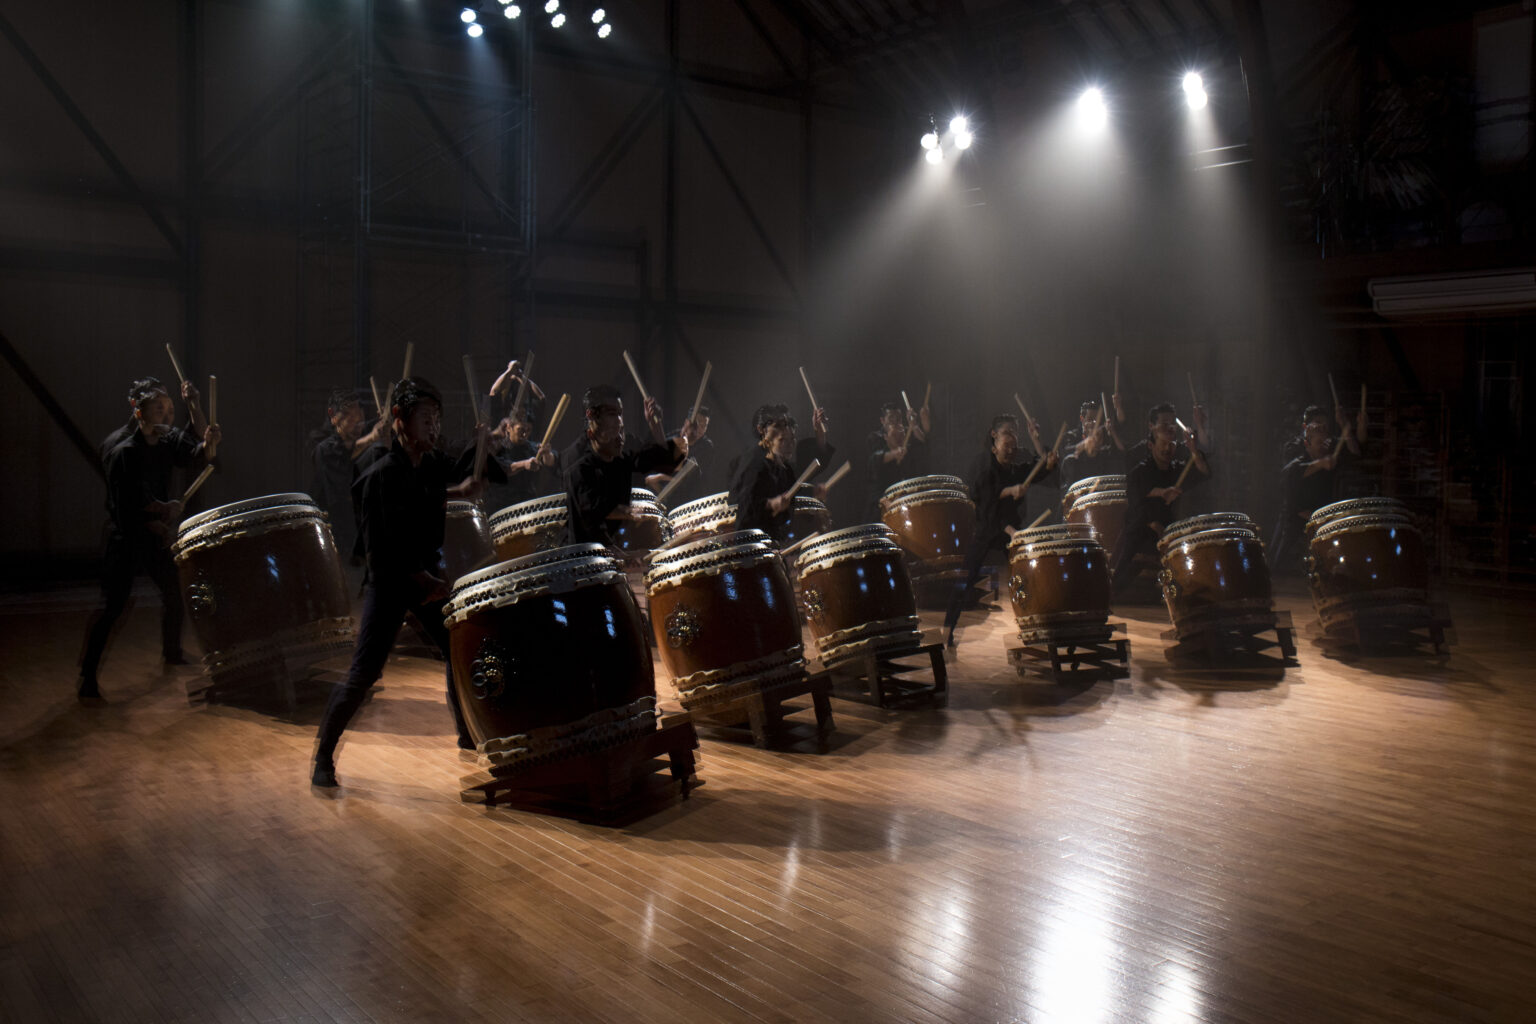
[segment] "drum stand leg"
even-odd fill
[[[826,678],[833,686],[843,690],[843,695],[867,700],[877,707],[884,708],[892,704],[925,701],[931,706],[944,707],[948,702],[947,666],[944,661],[944,646],[941,641],[914,644],[911,648],[868,652],[826,663],[816,675]],[[922,672],[922,666],[903,663],[903,659],[917,659],[927,655],[932,683],[904,677],[909,673]]]
[[[746,722],[756,746],[764,749],[794,742],[787,716],[807,709],[800,706],[786,706],[787,702],[799,697],[810,695],[815,716],[815,736],[819,752],[827,751],[831,734],[835,731],[830,702],[831,683],[823,673],[806,673],[797,682],[704,708],[690,707],[686,709],[700,724],[727,730],[739,729],[742,722]]]
[[[462,801],[512,808],[616,827],[629,824],[689,796],[691,790],[703,784],[696,774],[698,739],[692,720],[686,715],[665,716],[655,730],[616,745],[548,762],[526,766],[500,766],[463,778]]]
[[[1114,633],[1123,633],[1126,627],[1124,622],[1105,623],[1098,635],[1068,635],[1054,636],[1049,640],[1007,648],[1008,659],[1021,677],[1043,672],[1058,682],[1068,681],[1086,673],[1112,679],[1127,676],[1129,672],[1129,640],[1125,637],[1114,637]]]
[[[1281,609],[1256,618],[1248,623],[1236,620],[1185,633],[1172,629],[1162,632],[1161,638],[1170,643],[1167,653],[1171,657],[1196,655],[1209,662],[1223,661],[1239,655],[1265,659],[1270,648],[1279,648],[1282,665],[1296,665],[1296,650],[1291,614]]]
[[[1353,616],[1326,629],[1318,641],[1326,653],[1335,656],[1347,650],[1363,656],[1417,654],[1426,646],[1437,656],[1444,656],[1455,639],[1448,607],[1441,603],[1432,604],[1404,605]]]

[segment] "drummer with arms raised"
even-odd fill
[[[898,482],[925,474],[928,461],[927,428],[920,424],[931,422],[927,406],[919,413],[919,423],[909,423],[905,407],[901,403],[887,402],[881,407],[880,430],[870,435],[869,478],[869,495],[866,507],[866,520],[879,523],[882,514],[881,499],[887,489]]]
[[[457,461],[438,448],[443,400],[436,388],[422,378],[410,377],[397,383],[389,399],[393,439],[389,449],[362,472],[354,488],[367,563],[362,613],[352,660],[345,680],[333,687],[318,730],[311,784],[322,787],[336,787],[335,750],[346,727],[381,674],[407,610],[413,613],[446,659],[449,647],[442,606],[449,594],[449,583],[437,575],[445,529],[446,503],[449,499],[474,500],[483,492],[483,482],[474,476],[477,446],[471,444]],[[455,692],[451,660],[447,664],[447,698],[461,748],[473,748]],[[492,481],[505,479],[497,462],[486,459],[483,470]]]
[[[952,596],[944,620],[946,644],[955,645],[954,630],[971,589],[979,578],[988,555],[994,551],[1006,552],[1008,542],[1019,527],[1027,485],[1047,479],[1057,464],[1057,453],[1048,449],[1038,458],[1021,461],[1017,418],[1011,414],[994,416],[989,433],[987,452],[977,462],[972,474],[971,496],[976,506],[975,531],[964,562],[965,582]],[[1045,464],[1031,477],[1037,462],[1043,458]],[[1031,434],[1038,435],[1038,427]]]
[[[167,665],[186,664],[181,647],[182,601],[176,570],[170,551],[182,510],[179,496],[170,493],[174,467],[215,460],[221,435],[217,424],[203,426],[200,441],[188,430],[171,426],[176,412],[171,397],[158,379],[150,377],[134,382],[129,393],[134,429],[122,437],[103,457],[111,529],[104,554],[102,572],[103,607],[95,615],[88,632],[77,695],[83,701],[100,700],[97,672],[114,625],[127,607],[133,580],[142,573],[151,577],[160,592],[163,607],[161,634],[162,655]]]
[[[1339,484],[1358,458],[1360,451],[1349,420],[1339,416],[1343,433],[1337,441],[1332,437],[1326,412],[1320,406],[1310,406],[1304,414],[1303,451],[1282,469],[1282,490],[1280,519],[1270,551],[1271,569],[1277,574],[1298,572],[1301,567],[1301,555],[1307,519],[1319,508],[1340,498]]]
[[[785,539],[791,518],[799,469],[796,463],[797,453],[806,450],[803,443],[797,446],[795,424],[784,406],[772,406],[759,410],[760,434],[758,447],[740,459],[729,494],[730,503],[737,508],[736,530],[759,529],[781,542]],[[831,446],[826,444],[826,418],[824,409],[817,408],[814,415],[817,438],[817,449],[831,454]],[[826,488],[820,484],[809,487],[812,495],[819,500],[824,497]]]
[[[1179,502],[1185,492],[1204,484],[1210,476],[1207,458],[1200,445],[1197,431],[1179,429],[1171,403],[1161,403],[1149,411],[1147,439],[1136,447],[1144,445],[1147,455],[1128,472],[1126,484],[1127,506],[1124,528],[1113,556],[1112,569],[1112,588],[1119,594],[1135,576],[1134,560],[1139,553],[1156,554],[1158,540],[1168,525],[1181,517]],[[1188,460],[1177,456],[1181,440],[1189,452]]]
[[[584,395],[586,426],[579,454],[574,454],[565,472],[568,543],[600,543],[613,546],[613,520],[628,518],[633,474],[674,471],[688,455],[688,441],[681,436],[640,446],[626,441],[622,400],[616,387],[604,384],[591,386]],[[654,437],[661,436],[661,408],[653,397],[645,399],[645,415]]]

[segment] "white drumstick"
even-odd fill
[[[569,403],[569,394],[562,394],[539,447],[540,450],[548,444],[565,412]]]
[[[820,530],[812,533],[783,549],[780,553],[782,557],[788,557],[804,545],[814,539],[822,535]]]
[[[408,342],[406,346],[402,380],[410,379],[414,352],[414,343]]]
[[[1340,400],[1333,376],[1330,371],[1327,376],[1330,387],[1330,391],[1336,408],[1340,408]]]
[[[381,417],[385,414],[382,404],[379,390],[375,378],[370,375],[370,385],[376,409]]]
[[[639,376],[637,367],[626,349],[622,354],[640,393],[643,402],[649,401],[649,395]]]
[[[213,424],[218,423],[217,416],[217,377],[210,374],[208,388],[208,423]]]
[[[168,343],[164,346],[176,373],[180,384],[185,384],[186,378],[181,366],[171,345]]]
[[[813,475],[820,470],[821,466],[819,459],[813,458],[810,464],[797,480],[788,493],[793,496],[797,493],[800,487]]]
[[[181,499],[181,504],[185,506],[214,471],[215,467],[212,465],[207,465],[195,479],[184,493]]]
[[[845,461],[845,463],[840,467],[826,480],[822,486],[828,490],[851,471],[851,461]]]
[[[475,385],[471,357],[467,354],[462,357],[463,366],[471,404],[474,415],[474,422],[477,427],[481,421],[480,408],[478,402],[478,392]],[[477,466],[479,463],[479,458],[477,454]]]
[[[1043,512],[1033,521],[1029,525],[1026,529],[1032,529],[1041,525],[1052,513],[1052,509],[1048,509]]]
[[[1193,383],[1192,374],[1187,371],[1186,374],[1191,397],[1192,408],[1198,405],[1198,401]]]
[[[656,496],[658,503],[664,503],[666,499],[687,476],[698,467],[697,461],[691,457],[685,459],[683,463],[669,481]]]
[[[689,421],[696,421],[702,404],[712,369],[712,363],[707,361],[696,396],[695,401],[689,413]]]
[[[806,372],[803,366],[798,368],[809,398],[813,412],[820,407],[810,386]]]
[[[1028,412],[1018,393],[1015,393],[1015,400],[1025,419],[1025,426],[1027,431],[1029,422],[1033,419]]]

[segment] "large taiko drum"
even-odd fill
[[[652,627],[660,657],[672,676],[681,702],[686,709],[705,712],[722,703],[788,686],[802,679],[804,667],[801,627],[792,589],[781,557],[770,538],[760,530],[747,530],[714,535],[657,552],[646,578]]]
[[[480,753],[496,765],[509,765],[552,761],[620,743],[655,729],[655,692],[652,660],[642,618],[620,565],[597,543],[561,547],[501,563],[459,579],[445,608],[455,686],[467,725]]]
[[[670,517],[673,532],[678,535],[685,535],[700,538],[717,534],[733,532],[737,513],[736,506],[730,504],[728,492],[722,492],[679,505],[672,509]]]
[[[1068,486],[1062,493],[1062,503],[1063,513],[1069,511],[1078,499],[1089,494],[1107,491],[1119,491],[1123,497],[1127,484],[1127,477],[1123,474],[1112,474],[1085,477]]]
[[[1264,551],[1256,529],[1242,523],[1245,518],[1235,514],[1220,514],[1177,521],[1169,526],[1159,544],[1162,560],[1160,583],[1177,637],[1230,629],[1269,628],[1275,624],[1270,577]]]
[[[441,563],[444,578],[450,586],[460,577],[486,566],[494,559],[495,553],[487,520],[477,505],[467,501],[448,501],[446,508],[444,538]]]
[[[491,515],[490,526],[496,559],[505,561],[560,547],[566,535],[567,523],[565,495],[555,494],[515,504]]]
[[[1305,528],[1305,537],[1309,543],[1322,526],[1333,520],[1360,515],[1398,515],[1412,522],[1412,516],[1407,506],[1397,498],[1374,496],[1367,496],[1341,500],[1320,507],[1309,516]]]
[[[1325,632],[1346,632],[1377,620],[1400,620],[1429,616],[1427,559],[1421,534],[1405,514],[1380,513],[1355,515],[1331,519],[1318,528],[1309,545],[1309,580],[1315,606]]]
[[[793,499],[789,522],[783,540],[785,546],[792,545],[814,534],[825,533],[831,529],[832,519],[829,509],[822,501],[810,496],[797,494]]]
[[[873,652],[915,648],[921,644],[918,615],[903,553],[885,524],[866,524],[828,532],[803,545],[796,559],[801,605],[823,663],[831,663]]]
[[[205,667],[214,684],[248,682],[256,679],[291,680],[307,664],[351,647],[356,632],[342,562],[324,514],[305,493],[284,493],[250,499],[212,509],[184,521],[173,549],[181,590],[203,650]]]
[[[1072,523],[1017,530],[1008,544],[1010,570],[1009,591],[1021,639],[1026,643],[1107,639],[1110,604],[1109,556],[1089,524]]]
[[[1123,533],[1127,509],[1127,496],[1123,486],[1124,477],[1095,477],[1078,483],[1074,488],[1090,481],[1123,481],[1120,490],[1106,485],[1098,489],[1082,489],[1072,496],[1064,517],[1067,523],[1088,525],[1092,528],[1102,547],[1110,554],[1114,552]]]
[[[632,488],[628,518],[615,519],[611,527],[611,534],[615,547],[624,552],[626,564],[636,564],[648,553],[662,546],[672,538],[672,531],[669,518],[654,492],[644,488]]]
[[[922,586],[931,583],[949,584],[961,575],[965,555],[974,533],[975,507],[959,478],[950,476],[927,476],[899,482],[886,490],[882,499],[882,522],[893,530],[897,542],[910,558],[914,585]]]

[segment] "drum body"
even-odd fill
[[[797,495],[793,498],[793,505],[790,516],[790,520],[783,539],[783,545],[787,547],[817,533],[825,533],[831,529],[832,521],[830,511],[822,501],[813,497]]]
[[[797,682],[805,672],[800,622],[786,569],[771,540],[759,530],[726,533],[684,543],[657,553],[646,578],[650,605],[650,616],[656,644],[685,708],[707,711],[709,707]]]
[[[489,526],[483,513],[475,504],[465,501],[448,501],[446,509],[444,540],[441,564],[444,578],[450,586],[460,577],[486,566],[495,557]]]
[[[1160,574],[1164,597],[1178,637],[1215,630],[1270,627],[1275,624],[1270,577],[1262,544],[1255,531],[1235,526],[1186,532],[1171,540],[1166,536],[1160,544],[1163,568]]]
[[[679,505],[671,511],[671,523],[673,532],[699,538],[733,532],[737,511],[736,507],[730,504],[728,492],[722,492]]]
[[[567,530],[567,516],[564,494],[555,494],[512,505],[493,514],[490,519],[491,536],[497,560],[504,561],[523,557],[562,546]]]
[[[314,661],[351,647],[356,633],[341,559],[325,516],[305,494],[287,493],[251,499],[209,510],[182,523],[174,550],[181,590],[205,655],[205,666],[214,683],[283,677]]]
[[[1109,557],[1090,525],[1077,523],[1018,530],[1009,543],[1010,580],[1009,591],[1021,638],[1026,643],[1096,639],[1107,639],[1110,604]]]
[[[1331,519],[1318,529],[1309,546],[1309,580],[1315,606],[1325,631],[1338,632],[1369,624],[1374,619],[1400,619],[1428,615],[1428,568],[1422,535],[1406,516],[1390,514],[1362,514]]]
[[[565,546],[499,564],[459,579],[445,608],[455,686],[467,725],[480,753],[499,766],[552,761],[622,742],[655,729],[655,696],[653,667],[643,622],[619,563],[605,554],[601,544]]]
[[[642,557],[671,540],[672,532],[669,518],[653,492],[644,488],[632,488],[628,518],[615,520],[610,529],[615,546],[626,554],[626,564],[638,565]]]
[[[1081,524],[1091,527],[1101,546],[1112,556],[1123,533],[1127,509],[1126,492],[1122,490],[1101,489],[1090,493],[1079,493],[1074,499],[1065,516],[1066,523]]]
[[[830,663],[876,651],[916,648],[922,643],[918,615],[904,556],[890,529],[882,524],[866,524],[829,532],[805,544],[796,559],[801,605],[823,662]]]
[[[912,561],[913,583],[949,582],[960,576],[966,553],[974,534],[975,506],[965,491],[953,489],[910,491],[892,496],[892,492],[912,481],[903,481],[886,492],[888,497],[882,516],[883,523],[892,530],[899,545]]]

